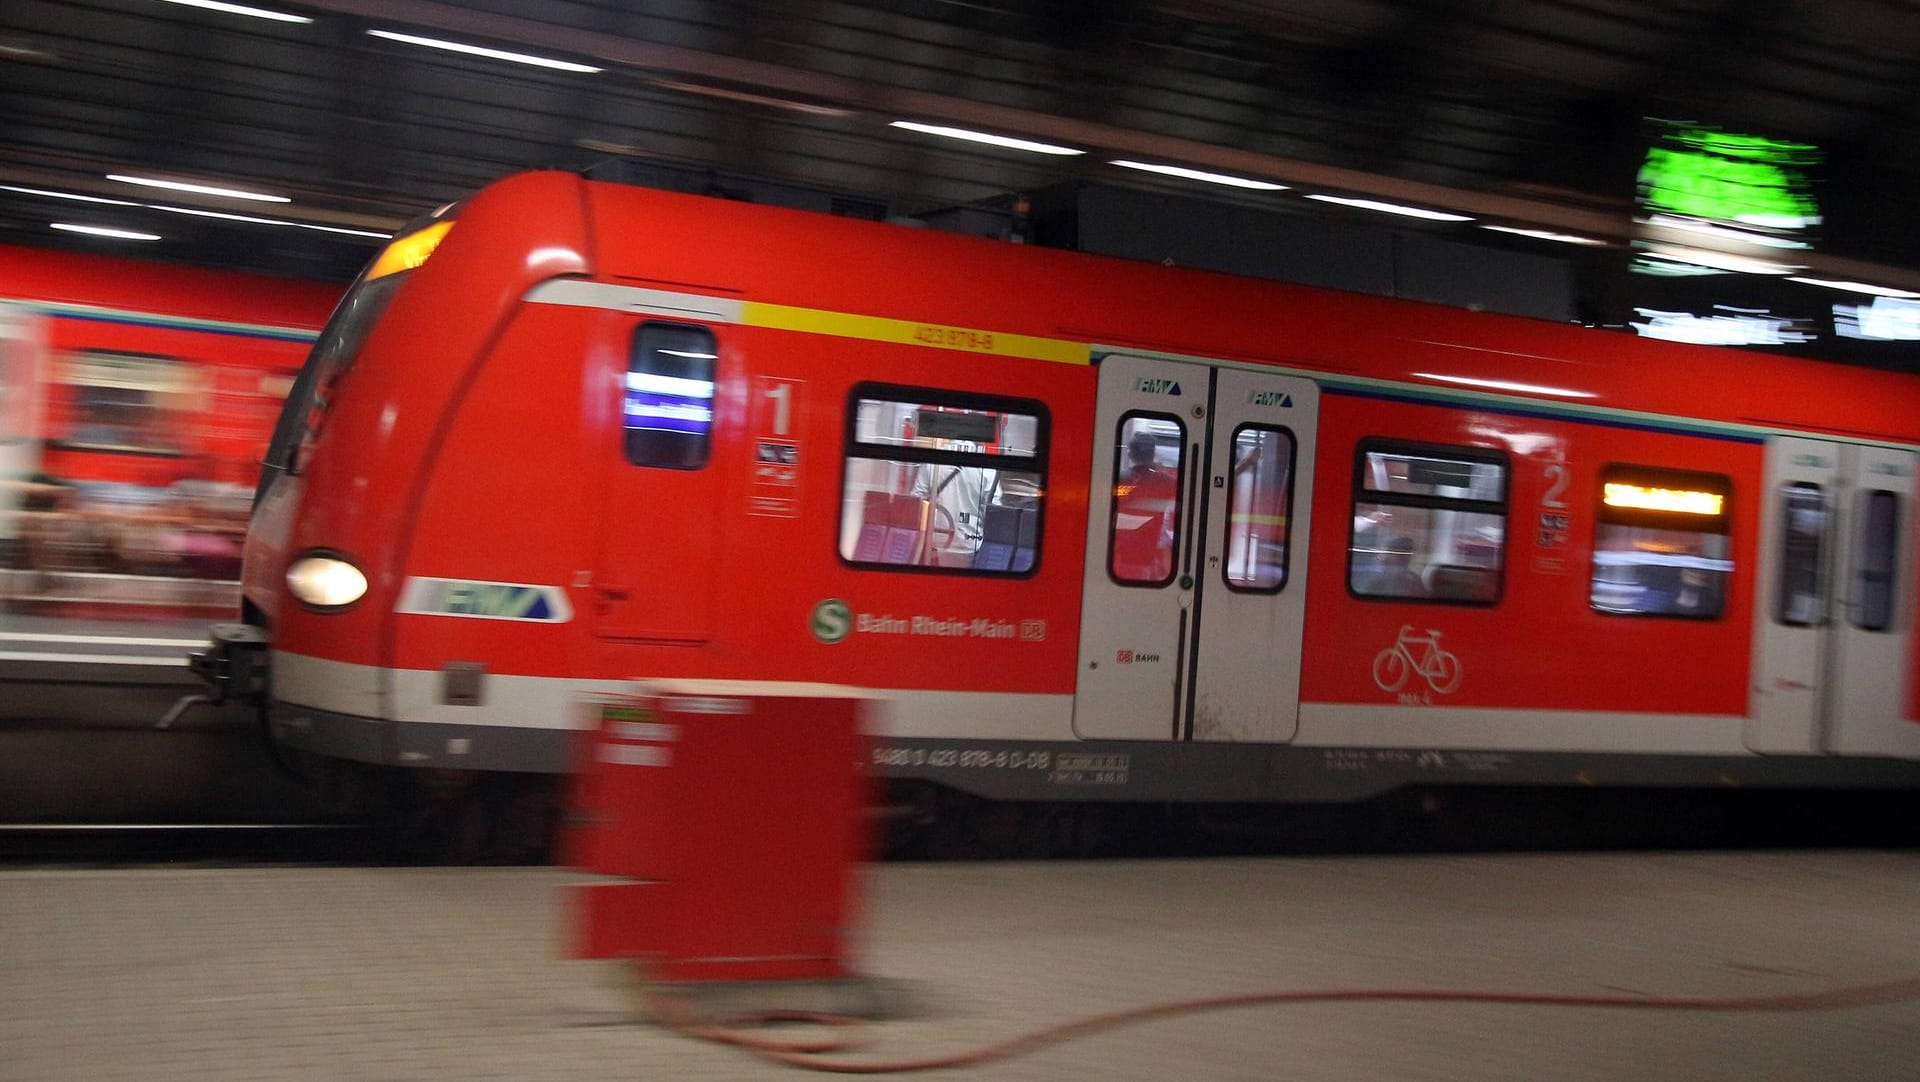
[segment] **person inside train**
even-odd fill
[[[1415,547],[1412,538],[1405,534],[1395,534],[1386,541],[1367,574],[1357,579],[1355,586],[1357,592],[1369,595],[1391,597],[1425,597],[1428,591],[1422,576],[1411,568]]]
[[[1122,582],[1159,584],[1171,578],[1179,495],[1177,471],[1162,467],[1157,461],[1157,441],[1149,431],[1133,432],[1126,444],[1127,472],[1115,489],[1115,519],[1112,564],[1112,574]]]
[[[927,466],[922,468],[912,487],[912,496],[931,501],[932,521],[928,524],[929,542],[928,564],[953,567],[970,566],[983,538],[986,513],[996,493],[997,479],[995,470],[968,466]]]
[[[1642,567],[1637,578],[1644,590],[1638,600],[1636,612],[1676,615],[1711,615],[1719,610],[1718,599],[1707,574],[1696,568],[1662,567]]]

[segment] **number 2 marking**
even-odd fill
[[[1558,464],[1551,464],[1544,469],[1550,483],[1549,487],[1541,502],[1542,508],[1563,509],[1567,507],[1566,501],[1562,498],[1570,482],[1570,476],[1566,466]]]

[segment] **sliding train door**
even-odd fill
[[[1920,725],[1906,719],[1911,715],[1915,581],[1913,503],[1917,457],[1909,451],[1799,438],[1775,438],[1767,446],[1752,691],[1744,740],[1750,749],[1763,752],[1920,756]]]
[[[1100,362],[1085,586],[1074,729],[1084,739],[1288,741],[1297,728],[1300,655],[1318,389],[1310,379],[1197,363],[1111,354]]]

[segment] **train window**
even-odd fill
[[[1900,525],[1899,494],[1884,490],[1868,490],[1861,493],[1855,567],[1853,622],[1857,628],[1870,631],[1888,631],[1892,625]]]
[[[320,431],[343,379],[358,355],[362,346],[409,275],[401,273],[361,282],[346,294],[328,321],[281,408],[263,465],[270,471],[301,473],[305,466],[305,451]]]
[[[198,389],[187,365],[173,358],[105,350],[92,350],[73,354],[64,360],[55,402],[65,406],[65,423],[61,425],[57,411],[52,446],[61,449],[163,455],[180,454],[186,404]]]
[[[703,327],[649,321],[641,324],[634,335],[623,397],[623,415],[626,458],[637,466],[697,471],[708,462],[713,415],[717,347],[713,334]]]
[[[1162,587],[1173,581],[1183,512],[1186,430],[1180,419],[1168,414],[1130,412],[1122,416],[1116,429],[1108,551],[1108,571],[1116,583],[1129,586]]]
[[[1813,483],[1796,482],[1783,486],[1781,493],[1781,574],[1774,616],[1777,622],[1790,626],[1819,626],[1827,623],[1825,549],[1830,516],[1822,486]]]
[[[1036,569],[1045,487],[1047,412],[1039,401],[863,383],[853,389],[849,411],[839,551],[841,558],[854,566],[953,570],[973,574],[1027,575]]]
[[[1296,446],[1293,434],[1284,428],[1247,424],[1235,429],[1232,444],[1232,461],[1224,575],[1228,588],[1241,591],[1274,593],[1287,583],[1292,480]]]
[[[1476,448],[1425,445],[1370,439],[1361,441],[1355,458],[1353,527],[1350,541],[1348,586],[1353,595],[1364,598],[1489,605],[1499,601],[1504,560],[1508,466],[1504,453]]]
[[[1590,591],[1590,607],[1602,613],[1711,619],[1721,616],[1734,566],[1731,555],[1730,479],[1723,475],[1610,463],[1602,472]]]

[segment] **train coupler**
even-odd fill
[[[264,629],[246,623],[218,623],[211,626],[209,647],[189,655],[188,668],[210,688],[206,702],[217,706],[230,700],[256,704],[264,700],[268,682],[270,638]]]

